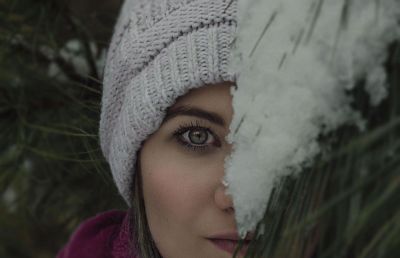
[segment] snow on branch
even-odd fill
[[[386,73],[384,67],[388,44],[400,39],[400,1],[391,0],[238,0],[238,35],[235,41],[231,69],[238,71],[237,89],[232,88],[234,114],[227,140],[234,145],[232,155],[226,159],[226,179],[229,184],[228,193],[233,196],[238,226],[241,234],[253,229],[263,216],[272,189],[277,179],[282,176],[297,173],[311,164],[314,158],[326,147],[319,144],[318,137],[333,131],[343,125],[356,125],[360,131],[365,130],[366,122],[359,111],[352,109],[351,104],[353,100],[348,92],[354,88],[361,79],[365,82],[362,86],[369,95],[371,106],[376,106],[387,97]]]

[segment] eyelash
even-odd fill
[[[185,147],[190,149],[192,151],[199,152],[203,152],[210,148],[209,145],[193,145],[187,142],[182,139],[182,135],[188,131],[195,130],[202,130],[207,132],[213,136],[216,142],[217,143],[212,145],[215,145],[220,146],[220,144],[218,138],[213,132],[210,127],[203,125],[198,121],[195,121],[195,123],[192,122],[188,123],[181,124],[178,129],[173,132],[173,136],[175,137],[179,144],[180,144]]]

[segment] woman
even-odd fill
[[[236,228],[232,200],[225,192],[227,185],[223,182],[225,157],[231,152],[231,145],[225,141],[233,111],[230,91],[236,77],[228,71],[230,48],[236,29],[236,1],[222,0],[127,0],[123,6],[115,30],[108,55],[105,72],[100,125],[100,137],[103,154],[110,165],[114,180],[122,196],[129,206],[128,212],[108,211],[82,223],[59,254],[59,258],[80,257],[84,258],[101,257],[227,258],[232,256],[239,239]],[[243,256],[251,236],[248,236],[241,251]]]

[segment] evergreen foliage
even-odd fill
[[[377,107],[370,107],[369,97],[362,86],[363,81],[348,93],[354,97],[353,107],[361,112],[367,119],[367,131],[360,133],[356,127],[342,127],[333,134],[320,140],[324,143],[332,146],[332,151],[319,156],[313,167],[302,172],[300,176],[291,176],[283,178],[277,183],[269,202],[264,218],[258,225],[256,234],[263,232],[251,245],[247,257],[290,258],[383,258],[400,257],[400,179],[400,42],[393,42],[387,49],[389,56],[385,64],[388,75],[389,97]]]
[[[100,110],[101,85],[100,80],[101,71],[96,64],[109,40],[120,2],[116,1],[111,11],[93,1],[88,8],[78,1],[28,0],[1,0],[0,5],[0,144],[0,248],[0,257],[24,258],[29,257],[42,258],[53,257],[79,223],[84,219],[104,210],[125,207],[112,181],[108,167],[100,151],[98,136],[98,125]],[[82,9],[81,13],[77,12],[78,7]],[[67,41],[69,49],[65,48]]]
[[[79,1],[57,0],[0,0],[0,147],[0,196],[0,257],[24,258],[28,257],[43,258],[53,257],[79,223],[84,219],[104,210],[126,207],[112,182],[108,167],[100,151],[98,136],[98,126],[101,91],[101,71],[96,61],[101,59],[102,49],[107,46],[120,2],[100,13],[100,6],[95,0],[90,6],[90,12],[77,12],[71,7]],[[283,178],[277,185],[270,201],[264,218],[256,230],[265,232],[250,245],[248,257],[323,258],[380,258],[400,257],[400,138],[400,42],[395,42],[387,48],[390,54],[386,64],[389,75],[390,97],[376,107],[369,107],[367,94],[359,87],[348,93],[355,96],[354,106],[369,117],[367,131],[360,133],[353,127],[342,128],[333,135],[321,140],[333,145],[333,152],[320,156],[314,167],[303,172],[300,176]],[[67,41],[71,43],[69,51],[65,47]]]

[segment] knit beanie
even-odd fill
[[[132,181],[134,177],[137,153],[145,139],[159,128],[168,108],[175,103],[177,98],[192,89],[225,81],[236,81],[236,74],[229,72],[228,67],[231,54],[230,47],[235,37],[237,4],[236,0],[126,0],[123,5],[117,22],[108,52],[104,74],[99,133],[101,149],[110,166],[113,177],[120,193],[130,207],[132,202]]]

